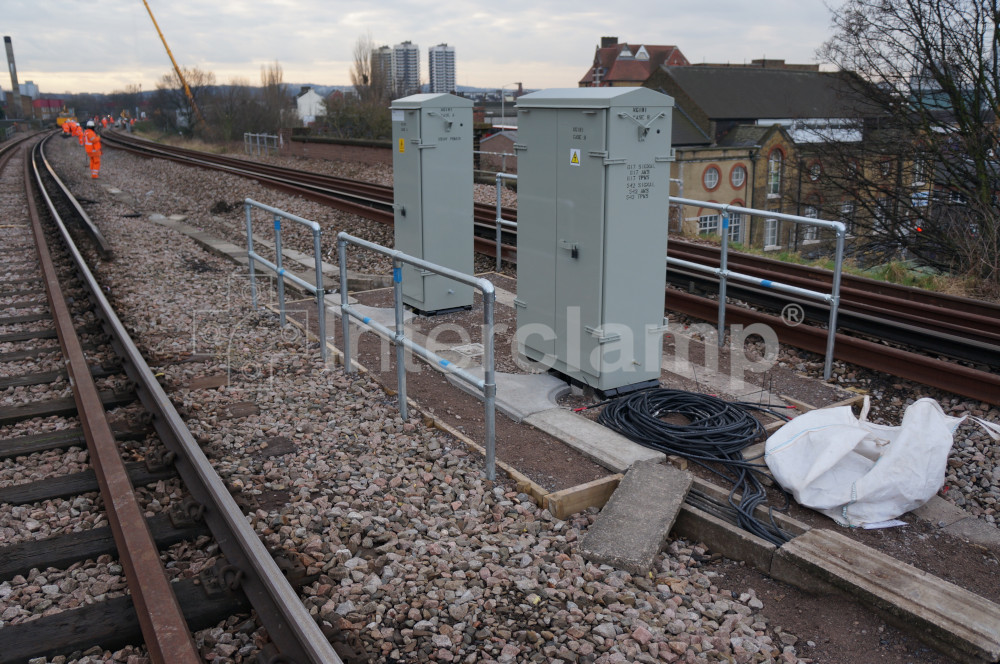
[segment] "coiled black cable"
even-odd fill
[[[748,406],[728,402],[712,396],[662,388],[653,388],[617,398],[606,405],[598,417],[598,421],[637,443],[664,453],[683,457],[704,467],[734,484],[728,499],[733,518],[740,527],[776,545],[780,545],[792,538],[775,523],[772,515],[768,524],[754,516],[755,509],[767,500],[766,492],[758,476],[764,465],[752,462],[760,458],[745,459],[740,452],[766,434],[763,427],[747,410]],[[662,418],[668,415],[681,415],[689,421],[685,424],[670,423]]]

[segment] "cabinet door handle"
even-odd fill
[[[575,243],[571,243],[565,240],[559,239],[559,248],[570,252],[572,258],[577,259],[579,255],[578,245]]]

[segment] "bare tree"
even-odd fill
[[[851,147],[829,140],[820,151],[830,185],[847,195],[853,194],[865,213],[857,218],[885,251],[893,244],[931,265],[974,275],[986,288],[1000,292],[1000,212],[996,199],[1000,177],[997,109],[1000,98],[1000,33],[1000,15],[995,0],[849,0],[833,13],[834,36],[819,50],[820,57],[858,75],[846,78],[858,100],[858,126],[863,128],[864,141]]]
[[[176,71],[170,71],[162,77],[157,84],[154,117],[161,128],[172,130],[186,130],[190,132],[194,126],[195,112],[191,102],[187,97]],[[206,106],[211,88],[215,85],[214,73],[201,70],[197,68],[182,68],[184,76],[192,95],[199,107]]]
[[[222,88],[215,97],[208,119],[215,138],[224,142],[236,141],[243,133],[256,131],[259,113],[258,105],[248,79],[235,78],[230,81],[229,85]]]
[[[370,33],[359,37],[355,43],[353,54],[353,63],[350,75],[357,97],[365,104],[387,103],[391,96],[391,73],[390,68],[379,55],[379,51]]]
[[[272,65],[262,66],[260,76],[262,85],[260,102],[259,127],[257,131],[277,133],[290,110],[290,98],[286,91],[283,75],[283,70],[276,60]]]

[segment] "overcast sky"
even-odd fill
[[[252,1],[210,0],[148,0],[178,64],[214,72],[217,83],[224,84],[238,77],[259,85],[261,65],[279,61],[287,84],[348,85],[353,47],[358,37],[369,32],[378,45],[410,40],[421,47],[422,80],[427,80],[427,48],[443,42],[456,47],[457,84],[497,88],[520,80],[526,88],[573,87],[588,69],[601,36],[610,35],[631,43],[676,44],[691,62],[743,62],[764,56],[799,63],[816,63],[815,51],[829,36],[830,14],[822,0],[655,0],[651,2],[504,0],[493,2],[458,2],[423,0],[274,0]],[[135,83],[149,89],[172,67],[141,0],[3,0],[0,31],[12,38],[20,82],[33,80],[43,93],[111,92]],[[0,88],[10,90],[9,76],[0,76]]]

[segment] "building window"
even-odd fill
[[[732,242],[742,242],[743,219],[744,215],[741,213],[730,213],[729,220],[728,239]]]
[[[718,168],[714,166],[710,166],[704,171],[703,178],[703,182],[704,186],[707,191],[713,191],[718,187],[720,180],[720,172]]]
[[[719,214],[707,214],[698,217],[699,225],[699,234],[705,235],[718,233],[719,225]]]
[[[803,225],[803,242],[813,242],[818,241],[819,237],[818,233],[819,229],[817,226],[807,225]],[[813,219],[818,219],[818,207],[811,205],[807,205],[804,209],[802,216]]]
[[[809,167],[808,172],[808,176],[810,181],[814,182],[818,181],[822,173],[822,167],[819,161],[814,161]]]
[[[774,218],[765,218],[764,235],[764,240],[765,248],[778,247],[778,233],[779,227],[778,220]]]
[[[854,235],[855,217],[855,207],[853,201],[845,201],[841,203],[840,210],[840,221],[846,226],[846,235]]]
[[[733,188],[738,189],[742,187],[746,180],[747,172],[745,167],[741,165],[737,165],[732,168],[730,176],[731,183]]]
[[[781,192],[782,166],[783,155],[780,150],[776,149],[771,152],[768,161],[768,169],[767,194],[769,197],[780,196]]]
[[[886,160],[881,162],[880,162],[879,166],[881,175],[884,178],[888,178],[892,171],[892,160]]]
[[[883,234],[887,231],[887,227],[889,207],[889,199],[884,197],[878,199],[874,216],[874,222],[873,229],[876,233]]]
[[[913,164],[913,186],[922,186],[926,180],[926,163],[923,159],[917,158]]]

